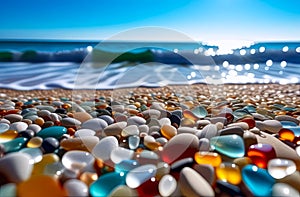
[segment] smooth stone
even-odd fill
[[[140,125],[139,127],[138,125],[139,133],[149,133],[149,129],[148,125]]]
[[[84,129],[90,129],[95,131],[100,134],[108,125],[106,121],[102,119],[96,118],[92,118],[94,119],[87,120],[87,121],[82,123],[81,128]]]
[[[265,130],[272,133],[276,133],[275,134],[279,132],[282,127],[281,123],[279,122],[281,121],[275,120],[266,120],[264,121],[263,122],[263,130]]]
[[[169,118],[165,117],[164,117],[160,119],[159,118],[159,122],[160,126],[167,125],[171,125],[171,120]]]
[[[200,131],[194,128],[183,126],[182,125],[177,129],[177,133],[179,134],[183,133],[187,133],[194,134],[194,135],[198,133],[196,132]]]
[[[204,106],[200,106],[202,105],[198,106],[192,109],[191,111],[196,117],[200,119],[206,117],[208,113]]]
[[[138,187],[145,182],[151,178],[155,176],[157,169],[155,165],[151,164],[146,164],[133,169],[131,171],[130,170],[126,176],[126,182],[127,186],[133,189],[137,188]]]
[[[161,114],[162,113],[158,110],[154,109],[149,109],[142,112],[142,113],[145,119],[151,118],[155,118],[156,119],[160,118]]]
[[[114,124],[108,125],[108,126],[103,129],[105,130],[103,130],[105,135],[108,136],[120,135],[123,129],[127,126],[127,122],[121,121],[123,122],[112,123]]]
[[[65,192],[62,188],[57,180],[53,177],[45,175],[41,175],[37,176],[33,176],[28,180],[19,184],[18,187],[17,192],[19,197],[42,197],[40,196],[47,197],[62,197],[67,196]]]
[[[154,118],[150,118],[146,120],[146,123],[148,126],[150,128],[154,126],[160,128],[161,126],[159,120]]]
[[[138,196],[137,192],[135,191],[137,190],[132,189],[125,185],[121,185],[117,187],[109,194],[109,197],[114,197],[129,196],[127,197],[132,196],[130,197]]]
[[[67,169],[72,170],[76,172],[81,170],[85,167],[89,165],[93,165],[95,158],[89,153],[85,151],[81,151],[74,150],[70,151],[69,151],[64,154],[61,161],[62,163]]]
[[[0,118],[0,123],[5,123],[9,125],[10,123],[10,121],[6,119],[2,118],[1,120]]]
[[[31,162],[31,158],[28,154],[24,153],[16,152],[18,153],[12,153],[8,154],[1,158],[0,159],[0,173],[6,177],[10,182],[17,183],[17,184],[22,182],[26,180],[30,177],[33,167],[33,163]]]
[[[95,136],[96,132],[94,130],[88,129],[81,129],[77,130],[74,134],[74,137],[82,137],[91,136]]]
[[[209,139],[205,138],[201,138],[199,141],[199,151],[209,151],[210,149],[210,143]]]
[[[66,170],[66,169],[60,161],[58,162],[51,163],[46,165],[43,171],[43,174],[46,175],[57,177],[57,178],[61,177]]]
[[[222,163],[216,169],[216,174],[218,179],[222,181],[227,182],[231,184],[236,185],[240,184],[240,183],[242,179],[240,170],[239,166],[233,163],[229,163],[226,162]]]
[[[251,113],[255,120],[260,120],[261,121],[269,119],[265,116],[261,114],[257,113]]]
[[[137,161],[142,165],[147,164],[154,164],[156,165],[159,161],[159,157],[155,152],[147,150],[144,150],[140,152],[136,157],[137,157]]]
[[[24,148],[22,149],[18,152],[27,153],[29,155],[30,155],[31,158],[30,163],[37,163],[41,161],[42,159],[43,154],[41,150],[38,148]]]
[[[37,133],[37,136],[43,138],[43,139],[49,137],[53,137],[57,139],[61,138],[63,135],[67,133],[67,129],[65,127],[59,126],[52,126],[54,127],[49,127],[41,130],[41,131]]]
[[[281,124],[283,128],[296,127],[299,125],[292,121],[280,121]]]
[[[256,124],[255,120],[251,117],[252,118],[244,118],[240,120],[238,120],[238,122],[242,122],[247,123],[248,127],[248,129],[251,129],[255,127],[256,125],[254,124]]]
[[[200,140],[202,138],[212,139],[210,138],[217,136],[218,132],[218,130],[215,124],[208,124],[210,125],[206,125],[201,131],[199,136]]]
[[[123,137],[127,137],[135,135],[139,135],[139,130],[137,125],[130,125],[126,127],[122,130],[121,135]]]
[[[224,117],[211,117],[213,118],[209,118],[209,120],[211,124],[222,123],[225,125],[227,125],[227,119]]]
[[[277,182],[284,183],[288,184],[300,192],[300,172],[298,171],[296,171],[296,172],[281,179],[277,180]]]
[[[222,136],[223,135],[230,135],[235,134],[240,136],[243,137],[244,131],[241,127],[237,126],[230,126],[232,127],[225,128],[218,131],[218,135]]]
[[[51,164],[54,163],[58,162],[60,159],[56,154],[52,153],[47,153],[49,154],[44,154],[42,160],[39,162],[34,164],[34,167],[32,171],[32,176],[36,176],[39,175],[44,174],[44,171],[46,166]]]
[[[9,131],[10,130],[14,130],[18,132],[22,131],[27,129],[28,125],[24,122],[15,122],[11,124],[10,125]]]
[[[88,186],[83,182],[79,180],[75,179],[69,179],[71,180],[67,180],[63,185],[64,190],[65,189],[68,196],[86,197],[90,196],[89,195]]]
[[[155,139],[157,143],[158,142],[161,146],[163,146],[169,141],[165,138],[163,137],[159,137]]]
[[[231,158],[234,158],[243,157],[245,153],[244,141],[243,140],[240,136],[233,134],[235,135],[227,135],[214,137],[210,139],[211,148],[219,152],[220,153],[225,155]]]
[[[194,127],[196,123],[194,120],[186,118],[183,118],[181,121],[180,125],[182,126],[180,127]]]
[[[293,122],[297,125],[299,125],[300,121],[298,119],[288,115],[277,115],[279,116],[275,116],[275,120],[282,121],[289,121]]]
[[[178,182],[181,193],[185,196],[215,196],[215,195],[214,191],[209,183],[198,173],[194,170],[188,167],[185,167],[180,173],[180,177]]]
[[[61,121],[61,125],[65,127],[79,127],[81,124],[82,123],[78,120],[74,118],[66,117],[68,118],[63,118]]]
[[[19,132],[19,137],[24,137],[30,139],[33,137],[34,137],[35,133],[34,131],[28,129],[26,130]]]
[[[264,144],[258,143],[259,144],[254,144],[250,146],[247,152],[247,156],[252,160],[253,164],[254,164],[261,168],[267,168],[268,161],[274,158],[276,158],[276,153],[272,145],[268,144]]]
[[[100,115],[102,116],[97,117],[106,121],[108,125],[110,125],[114,123],[114,120],[111,116],[107,115]]]
[[[8,184],[2,185],[0,187],[0,196],[5,197],[16,197],[17,195],[17,185],[14,183],[6,183]]]
[[[235,126],[240,127],[244,130],[248,130],[249,129],[249,125],[245,122],[237,122],[229,124],[228,123],[227,127],[237,127]]]
[[[112,151],[110,157],[111,160],[116,164],[117,164],[123,161],[124,160],[128,160],[132,159],[134,155],[134,151],[121,147],[118,147],[113,150]]]
[[[272,192],[272,196],[277,197],[300,197],[300,193],[295,189],[291,186],[287,184],[283,183],[276,183],[273,185]]]
[[[138,147],[140,143],[140,137],[136,135],[132,135],[134,136],[129,136],[128,139],[128,145],[130,149],[134,149],[138,148]]]
[[[217,167],[221,164],[222,160],[221,156],[217,153],[213,152],[202,151],[200,152],[196,152],[194,156],[194,158],[197,164],[208,164],[214,166],[212,167]]]
[[[40,117],[46,118],[44,117],[50,117],[51,112],[47,110],[39,110],[41,111],[37,111],[37,115]]]
[[[134,125],[138,126],[146,124],[146,120],[144,118],[137,116],[131,116],[133,117],[129,117],[127,120],[127,124],[128,126],[130,125]]]
[[[175,178],[173,176],[169,175],[164,175],[159,182],[158,189],[161,196],[171,196],[172,193],[174,193],[177,187],[177,182]]]
[[[199,173],[210,185],[213,185],[215,181],[215,169],[212,165],[206,164],[195,164],[193,167],[193,169]]]
[[[54,122],[55,123],[60,122],[62,118],[62,117],[55,113],[51,113],[50,116],[50,120]]]
[[[287,176],[292,174],[296,171],[296,167],[295,163],[291,160],[276,158],[277,159],[272,159],[268,161],[268,164],[267,168],[268,172],[273,178],[277,179],[281,179]]]
[[[108,136],[103,138],[102,138],[94,148],[93,147],[92,153],[96,158],[101,159],[104,161],[109,160],[110,158],[111,152],[119,146],[118,140],[114,137],[112,136]]]
[[[244,142],[245,148],[245,150],[248,150],[251,145],[257,144],[257,140],[255,134],[249,131],[245,131],[243,135]]]
[[[156,166],[157,166],[157,172],[155,177],[157,180],[161,180],[161,178],[165,175],[169,174],[170,172],[170,165],[164,162],[158,162]]]
[[[35,132],[35,134],[42,130],[41,126],[40,126],[36,124],[31,124],[26,128]]]
[[[169,140],[176,135],[177,135],[177,130],[174,126],[170,125],[163,125],[160,129],[162,135]]]
[[[169,118],[171,122],[171,125],[177,124],[175,125],[180,126],[181,120],[179,116],[175,114],[172,114]]]
[[[0,123],[0,133],[2,133],[8,130],[10,126],[8,125],[10,124],[4,123]]]
[[[94,147],[98,144],[99,140],[99,138],[95,136],[82,136],[84,137],[73,138],[65,139],[60,142],[60,146],[66,150],[79,150],[91,152]]]
[[[247,195],[243,194],[241,190],[238,186],[231,184],[230,183],[219,180],[216,181],[216,186],[219,191],[220,189],[221,194],[218,195],[223,196],[245,196]]]
[[[19,138],[16,138],[12,140],[2,143],[3,147],[4,145],[5,153],[15,152],[18,151],[24,147],[25,147],[28,140],[28,138],[21,137],[17,137]]]
[[[23,117],[21,115],[17,114],[7,114],[9,115],[5,115],[4,118],[10,121],[10,123],[18,122],[22,121]]]
[[[251,164],[249,164],[242,169],[242,178],[244,182],[251,192],[256,196],[270,196],[272,191],[272,186],[274,185],[275,181],[272,176],[268,174],[267,170],[263,169]]]
[[[276,155],[278,158],[287,159],[294,161],[297,167],[297,170],[300,170],[300,159],[299,155],[297,155],[296,151],[284,143],[280,141],[280,140],[269,134],[264,132],[260,132],[263,136],[256,135],[258,143],[266,143],[272,145],[273,148],[275,149]]]
[[[115,164],[115,172],[121,173],[122,172],[126,174],[130,171],[140,166],[139,162],[135,160],[124,160],[119,163]]]
[[[170,169],[171,173],[176,175],[176,171],[178,173],[185,167],[192,167],[194,164],[194,159],[190,157],[189,158],[185,158],[177,161],[173,163],[170,165]]]
[[[127,121],[128,117],[124,114],[117,112],[114,114],[114,118],[116,122],[126,122],[127,125]]]
[[[32,138],[28,141],[27,146],[29,148],[36,148],[40,147],[43,141],[44,140],[40,137],[36,137],[38,136]]]
[[[47,110],[51,112],[54,112],[56,108],[55,108],[52,106],[40,105],[36,105],[38,106],[34,106],[38,109],[41,110]]]
[[[17,131],[12,130],[8,130],[2,133],[0,133],[0,143],[3,143],[8,142],[14,139],[19,135]]]
[[[194,154],[199,151],[199,140],[195,135],[186,133],[182,133],[184,134],[179,134],[171,138],[169,142],[165,144],[161,153],[162,160],[167,163],[169,164],[174,162],[178,160],[190,157],[194,157]]]
[[[208,120],[204,119],[205,120],[199,120],[195,123],[199,124],[197,125],[202,127],[203,125],[203,127],[209,124],[210,124],[212,123]]]
[[[92,116],[86,112],[74,112],[73,115],[74,118],[78,120],[82,123],[87,121],[93,118],[92,117]]]
[[[44,139],[41,145],[41,149],[42,149],[44,153],[50,153],[55,151],[59,146],[59,142],[56,138],[50,137],[48,137]]]

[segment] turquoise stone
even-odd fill
[[[90,187],[90,192],[91,196],[95,197],[104,196],[108,196],[116,187],[121,185],[125,185],[125,177],[124,173],[111,172],[100,176],[99,179],[92,183]]]
[[[284,129],[285,128],[294,127],[298,126],[295,122],[289,121],[280,121],[280,122]]]
[[[293,107],[284,107],[283,110],[291,112],[298,110],[297,109]]]
[[[139,162],[135,160],[123,160],[123,161],[115,165],[115,172],[122,173],[120,172],[127,173],[133,169],[140,166]]]
[[[244,109],[251,113],[256,113],[256,108],[255,107],[251,105],[248,105],[243,108]]]
[[[4,147],[6,153],[14,152],[18,151],[22,148],[25,147],[26,144],[28,139],[23,137],[19,137],[17,138],[7,142],[2,143]]]
[[[251,164],[247,165],[242,169],[242,178],[244,182],[250,190],[254,195],[255,196],[271,196],[272,192],[272,186],[274,185],[275,181],[275,180],[272,176],[268,174],[267,170],[263,169]]]
[[[245,153],[244,143],[243,139],[239,136],[235,134],[231,135],[228,135],[212,137],[210,140],[210,142],[211,148],[219,152],[220,153],[232,158],[236,158],[243,157]]]
[[[208,113],[206,109],[204,108],[206,107],[204,107],[200,105],[201,106],[198,106],[196,107],[191,110],[193,114],[199,118],[203,118],[207,116]]]
[[[37,133],[37,137],[38,136],[42,138],[53,137],[57,139],[59,139],[62,135],[67,133],[67,129],[65,127],[59,126],[52,126],[54,127],[49,127],[41,130],[41,131]]]
[[[245,117],[245,116],[250,114],[248,110],[246,109],[237,109],[239,110],[235,110],[233,113],[235,120],[240,119],[244,117]]]

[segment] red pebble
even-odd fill
[[[266,168],[269,160],[276,158],[276,153],[273,147],[269,144],[263,144],[259,143],[261,144],[255,144],[250,146],[247,153],[248,157],[252,160],[252,163],[261,168]]]

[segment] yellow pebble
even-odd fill
[[[41,126],[45,123],[43,118],[39,117],[37,118],[36,118],[34,122],[36,122],[34,123],[38,125]]]
[[[145,144],[144,145],[151,150],[158,150],[161,146],[162,145],[158,142],[147,142],[149,143]]]
[[[40,137],[37,136],[32,138],[28,141],[27,146],[29,148],[36,148],[40,147],[43,141],[44,140]]]
[[[222,161],[221,157],[218,153],[202,151],[200,152],[196,152],[194,156],[195,161],[199,164],[208,164],[213,166],[214,167],[218,167],[221,163]]]
[[[176,135],[177,134],[177,130],[174,126],[168,125],[163,125],[161,128],[161,134],[169,140],[170,139]]]
[[[32,176],[39,175],[43,174],[44,172],[44,168],[45,170],[46,165],[57,162],[59,161],[59,157],[55,154],[54,153],[51,153],[43,155],[43,157],[41,161],[35,164],[34,165],[32,172]]]
[[[6,142],[10,141],[14,139],[18,136],[18,132],[13,130],[8,130],[0,134],[0,140],[1,144],[2,142]]]
[[[17,188],[17,196],[22,197],[42,197],[40,196],[47,197],[61,197],[66,196],[66,194],[56,179],[50,176],[43,175],[39,175],[39,176],[32,177],[26,181],[19,184]]]
[[[234,185],[238,185],[241,181],[241,173],[239,168],[236,164],[232,163],[223,163],[218,167],[216,168],[216,172],[217,178],[223,181],[230,183]]]

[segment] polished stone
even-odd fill
[[[126,183],[128,187],[133,188],[133,189],[138,187],[145,182],[151,178],[154,177],[157,171],[157,167],[155,165],[151,164],[146,164],[130,170],[126,176]]]
[[[57,139],[61,138],[62,136],[63,135],[67,133],[67,129],[65,127],[59,126],[52,126],[54,127],[49,127],[41,130],[41,131],[37,133],[37,136],[43,138],[43,139],[49,137],[53,137]]]
[[[229,184],[237,185],[241,182],[242,178],[241,179],[241,174],[239,166],[233,163],[229,163],[223,162],[225,163],[221,163],[216,169],[216,175],[218,179],[223,181],[226,182],[231,183]]]
[[[221,164],[222,160],[221,156],[218,153],[203,151],[199,152],[196,152],[194,156],[194,158],[197,164],[208,164],[214,166],[212,167],[217,167]]]
[[[268,144],[264,144],[258,143],[260,144],[255,144],[250,146],[247,152],[247,156],[252,160],[253,164],[254,164],[261,168],[267,168],[268,161],[274,158],[276,158],[276,153],[272,145]]]
[[[281,179],[287,176],[292,174],[296,171],[296,167],[295,163],[291,160],[276,158],[274,159],[269,160],[267,167],[268,172],[273,178],[277,179]]]
[[[76,172],[81,170],[85,167],[89,165],[93,165],[95,159],[94,158],[90,153],[83,151],[79,151],[73,150],[65,153],[62,158],[62,163],[67,169],[72,170]]]

